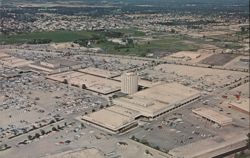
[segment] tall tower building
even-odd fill
[[[129,94],[133,94],[137,92],[138,90],[138,78],[137,74],[133,72],[128,72],[130,73],[126,73],[122,74],[121,79],[121,92],[131,95]]]

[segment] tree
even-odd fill
[[[40,129],[41,135],[45,135],[46,133],[42,128],[41,131]]]
[[[248,133],[247,136],[248,137],[247,142],[247,146],[250,151],[250,133]]]
[[[52,131],[58,131],[56,127],[52,127]]]
[[[37,138],[41,137],[40,136],[39,132],[38,134],[37,132],[34,137]]]
[[[86,128],[84,124],[82,123],[81,122],[81,127],[84,128]]]
[[[171,29],[170,33],[171,32],[172,33],[176,33],[176,30],[175,29]]]
[[[85,84],[82,84],[82,89],[86,89],[87,88]]]
[[[65,122],[64,124],[65,128],[67,126],[67,122]]]
[[[64,79],[63,82],[64,84],[68,84],[68,83],[67,79]]]
[[[28,135],[28,139],[31,140],[34,138],[30,135]]]
[[[51,120],[49,124],[51,124],[55,123],[55,120]]]
[[[240,27],[241,31],[241,32],[245,32],[245,27]]]
[[[155,146],[156,151],[157,150],[160,150],[160,147],[159,146]]]
[[[142,139],[141,142],[143,144],[149,146],[149,142],[145,139]]]

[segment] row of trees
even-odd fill
[[[46,132],[46,131],[42,129],[41,128],[40,133],[35,133],[35,135],[34,136],[30,135],[28,135],[28,140],[33,140],[39,138],[40,138],[40,136],[46,135],[53,131],[59,131],[64,129],[67,125],[66,121],[63,126],[57,125],[57,127],[52,127],[52,129]]]
[[[33,39],[27,42],[29,44],[47,44],[52,42],[52,40],[50,39]]]

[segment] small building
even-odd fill
[[[243,100],[243,97],[240,101],[229,103],[229,107],[231,107],[233,109],[248,115],[250,115],[250,109],[249,102],[249,98],[244,98]]]
[[[219,113],[210,109],[206,108],[199,108],[192,110],[193,113],[205,119],[217,124],[221,126],[225,126],[231,124],[232,124],[232,118],[230,118]]]

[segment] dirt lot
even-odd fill
[[[203,64],[214,65],[218,66],[222,66],[224,65],[235,58],[236,57],[238,56],[234,54],[215,54],[211,56],[207,58],[206,58],[199,63]]]

